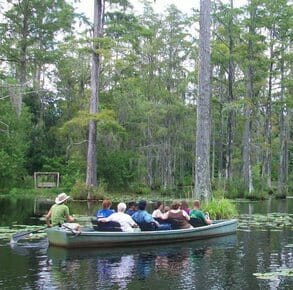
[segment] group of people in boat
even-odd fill
[[[102,209],[98,210],[96,215],[98,223],[108,223],[109,227],[111,227],[111,222],[120,224],[121,231],[132,232],[138,228],[142,230],[159,230],[182,229],[187,229],[202,225],[207,225],[212,223],[208,215],[203,213],[200,207],[200,201],[198,200],[194,201],[193,208],[190,210],[186,201],[174,201],[170,207],[164,205],[162,202],[158,201],[155,206],[155,209],[152,214],[147,211],[147,202],[144,200],[139,201],[137,205],[135,202],[130,202],[127,207],[124,202],[119,203],[117,207],[117,212],[111,208],[112,204],[111,200],[104,200],[102,204]]]
[[[138,230],[159,230],[182,229],[192,228],[198,226],[211,224],[212,222],[207,214],[204,214],[200,208],[200,200],[195,200],[193,204],[193,208],[189,209],[187,201],[174,201],[170,207],[164,205],[162,202],[158,201],[152,214],[147,211],[147,202],[141,199],[138,203],[134,202],[130,202],[127,207],[124,202],[120,202],[117,206],[117,211],[111,208],[112,204],[111,200],[103,200],[102,208],[97,211],[96,216],[96,222],[100,225],[118,225],[120,231],[131,232]],[[71,197],[64,193],[60,193],[55,199],[55,203],[50,209],[47,215],[45,216],[48,227],[59,225],[77,233],[80,232],[80,226],[69,213],[69,209],[65,202]],[[100,229],[99,225],[96,229]]]

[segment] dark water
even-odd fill
[[[53,247],[48,247],[46,239],[36,242],[21,241],[13,248],[6,242],[0,241],[0,289],[148,289],[283,289],[293,289],[293,277],[279,275],[271,279],[257,279],[252,273],[263,273],[279,271],[281,269],[293,269],[293,232],[289,230],[258,229],[244,231],[238,230],[236,234],[224,237],[206,240],[162,246],[136,247],[117,249],[83,250],[69,250]],[[2,226],[8,225],[14,221],[34,224],[39,220],[34,216],[47,208],[42,209],[33,201],[23,200],[12,202],[0,200],[0,222]],[[264,214],[272,212],[292,213],[293,199],[278,201],[269,201],[253,203],[242,203],[236,204],[242,214]],[[77,204],[71,203],[70,207],[76,213],[92,215],[96,209],[97,205],[82,203]]]

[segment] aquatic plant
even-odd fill
[[[276,230],[280,230],[280,231],[285,229],[292,230],[293,228],[293,216],[292,214],[282,213],[269,213],[265,215],[257,214],[244,214],[240,215],[239,220],[239,224],[238,229],[241,230],[246,231],[250,231],[251,229],[264,230],[268,230],[268,229],[276,231]]]
[[[230,200],[223,198],[219,199],[215,199],[208,203],[209,204],[204,204],[203,203],[202,208],[204,212],[208,212],[211,219],[227,219],[235,217],[239,216],[238,215],[238,214],[235,204],[230,201]]]
[[[276,271],[272,272],[260,273],[253,273],[254,277],[255,275],[257,279],[261,279],[276,280],[281,276],[293,277],[293,270],[288,268],[281,268]]]

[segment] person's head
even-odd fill
[[[188,203],[184,200],[182,200],[181,203],[180,208],[183,209],[188,209]]]
[[[199,200],[195,200],[193,206],[196,208],[200,208],[200,201]]]
[[[117,209],[118,212],[125,212],[126,208],[126,204],[122,202],[118,204]]]
[[[55,199],[55,203],[57,204],[61,204],[67,201],[70,197],[71,196],[69,196],[65,193],[60,193]]]
[[[180,202],[178,201],[174,201],[171,205],[171,209],[176,210],[180,208]]]
[[[145,210],[146,208],[147,203],[146,202],[145,200],[140,200],[138,204],[138,209],[141,210]]]
[[[137,205],[136,202],[132,201],[128,203],[128,207],[129,209],[133,209],[134,210],[135,209]]]
[[[111,207],[112,203],[110,200],[104,200],[102,204],[102,208],[105,209],[109,209]]]
[[[162,202],[158,201],[157,201],[155,205],[155,209],[163,209],[163,205]]]
[[[169,206],[165,206],[164,209],[164,211],[165,213],[169,211],[170,209],[170,207]]]

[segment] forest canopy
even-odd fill
[[[96,150],[97,180],[109,191],[126,191],[155,190],[163,193],[182,188],[187,191],[193,191],[195,177],[196,111],[199,95],[198,79],[199,63],[199,11],[195,10],[187,15],[171,4],[164,12],[156,13],[149,2],[145,0],[142,15],[135,12],[126,0],[106,1],[103,36],[93,39],[93,23],[83,15],[77,13],[69,0],[10,0],[5,6],[1,3],[0,29],[0,191],[6,193],[14,187],[33,187],[33,172],[48,171],[60,172],[62,187],[70,189],[85,181],[87,168],[88,122],[93,119],[96,123],[97,145]],[[228,3],[212,1],[211,49],[210,166],[210,178],[214,194],[220,193],[229,197],[260,196],[271,193],[281,196],[287,195],[293,189],[292,98],[292,45],[293,9],[288,0],[248,1],[246,6],[234,8],[232,0]],[[96,44],[101,61],[100,65],[98,111],[90,114],[92,43]]]

